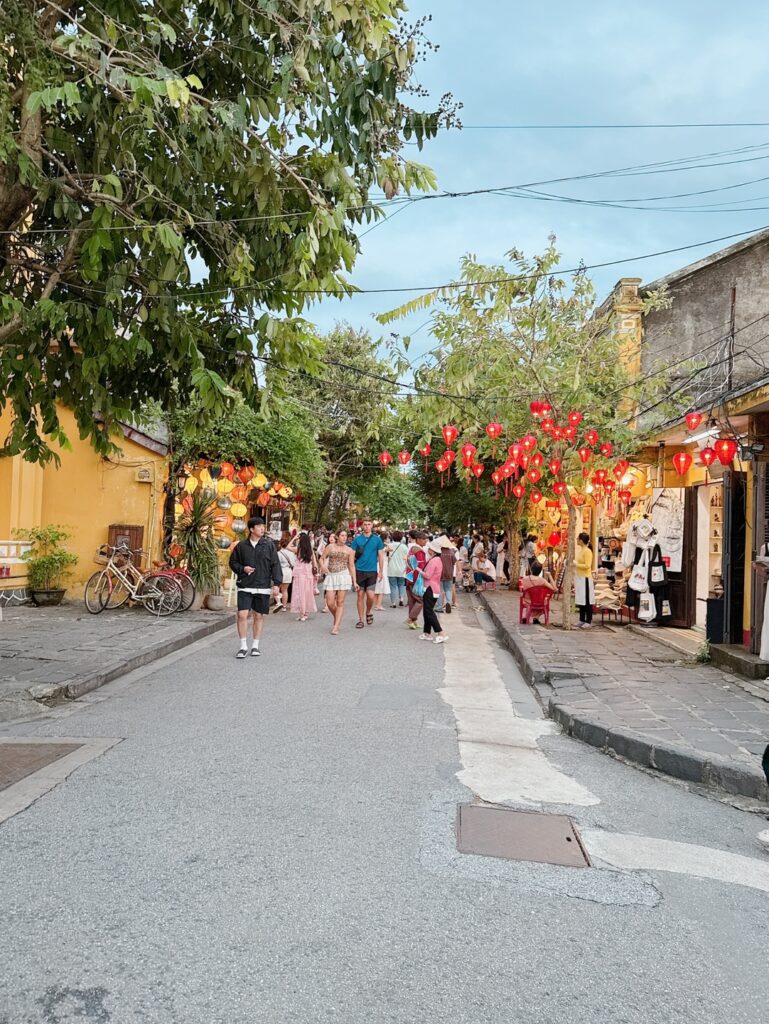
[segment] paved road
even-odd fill
[[[454,635],[443,649],[419,642],[394,613],[382,612],[374,628],[330,638],[325,615],[303,625],[279,617],[266,627],[262,659],[235,662],[232,638],[214,638],[94,694],[73,713],[4,730],[16,736],[125,737],[26,810],[0,825],[1,1024],[134,1024],[224,1024],[344,1022],[350,1024],[621,1022],[740,1022],[765,1020],[769,1003],[766,936],[769,864],[754,841],[765,820],[703,798],[551,733],[510,660],[472,608],[446,622]],[[568,869],[458,854],[453,833],[456,804],[476,796],[519,804],[575,814],[597,867]]]

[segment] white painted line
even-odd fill
[[[550,803],[587,806],[599,803],[599,799],[581,784],[552,765],[537,744],[541,736],[559,734],[560,728],[553,722],[523,718],[516,713],[496,662],[491,644],[484,631],[470,627],[458,620],[452,622],[452,638],[458,642],[444,646],[445,658],[444,686],[438,691],[445,702],[452,707],[456,720],[462,769],[456,777],[483,801],[494,803],[537,804]]]
[[[120,742],[123,738],[82,738],[66,736],[54,737],[4,737],[0,741],[3,745],[16,744],[46,744],[65,743],[82,744],[76,750],[54,761],[4,790],[0,791],[0,823],[24,810],[46,793],[65,780],[73,771],[102,754]]]
[[[581,829],[581,836],[593,862],[601,861],[608,866],[625,869],[669,872],[749,887],[769,893],[769,862],[712,848],[637,835],[613,833],[597,829]]]

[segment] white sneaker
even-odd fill
[[[421,632],[419,639],[422,640],[428,641],[432,641],[432,636],[423,632],[422,634]]]
[[[443,644],[448,641],[448,637],[440,633],[432,642],[435,644]]]

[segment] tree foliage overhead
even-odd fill
[[[402,528],[422,523],[428,510],[429,504],[421,490],[416,474],[402,473],[395,467],[391,467],[385,471],[380,470],[377,476],[356,486],[352,496],[355,501],[363,505],[365,511],[375,519],[393,528]]]
[[[153,398],[165,404],[175,381],[209,411],[220,411],[232,385],[253,404],[261,397],[252,356],[273,358],[280,366],[317,368],[318,344],[301,315],[319,289],[352,290],[345,280],[359,252],[358,229],[382,214],[375,194],[434,187],[431,171],[402,157],[404,140],[421,143],[454,117],[448,97],[432,113],[420,113],[402,98],[421,94],[412,84],[413,67],[429,48],[421,24],[404,25],[404,0],[139,0],[3,0],[0,4],[0,410],[10,402],[14,423],[4,451],[42,460],[52,457],[46,438],[64,442],[53,399],[73,408],[80,430],[103,452],[109,451],[109,429]]]

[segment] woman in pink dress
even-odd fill
[[[317,611],[314,594],[317,563],[308,532],[301,532],[296,545],[297,557],[293,573],[291,611],[299,615],[299,622],[306,621],[309,615]]]

